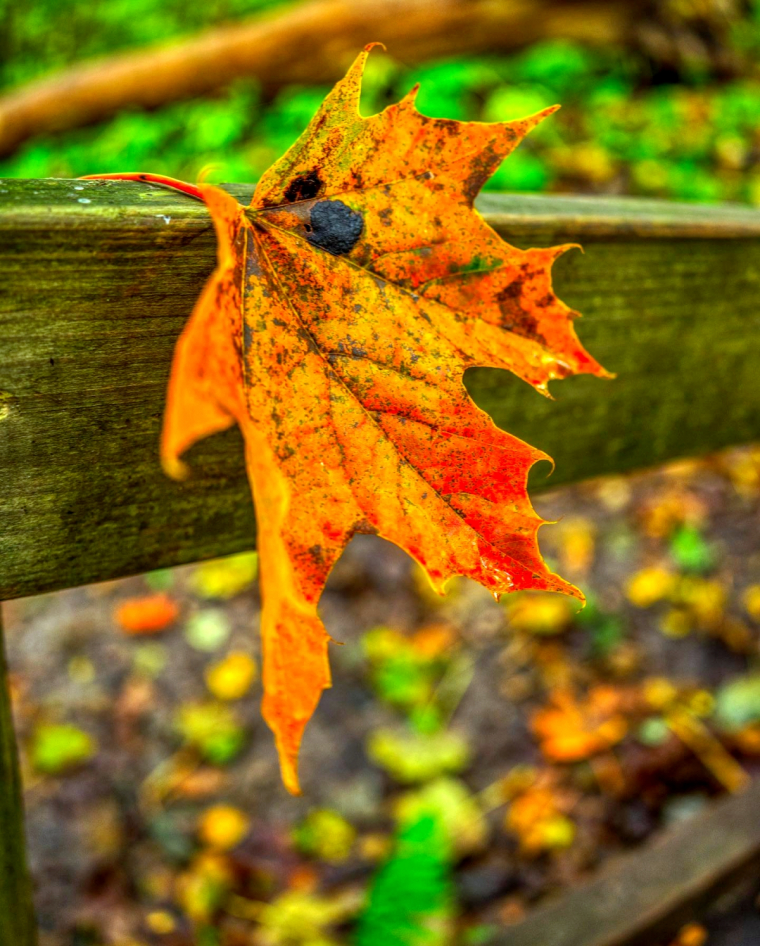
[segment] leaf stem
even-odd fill
[[[197,186],[163,175],[139,172],[127,172],[125,173],[116,173],[87,175],[80,178],[82,180],[112,180],[135,181],[153,184],[179,191],[203,202],[203,195]]]

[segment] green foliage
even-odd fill
[[[255,179],[272,159],[269,152],[261,156],[250,144],[256,137],[254,122],[259,112],[257,87],[253,82],[239,82],[216,98],[177,103],[152,112],[134,110],[121,112],[109,121],[95,127],[75,130],[65,135],[34,140],[0,165],[0,177],[72,177],[109,170],[139,170],[148,168],[154,172],[195,179],[205,167],[216,165],[222,177],[244,181]]]
[[[499,931],[499,927],[495,924],[477,924],[464,931],[462,939],[463,946],[485,946],[492,941]]]
[[[715,565],[715,555],[714,550],[697,527],[685,524],[679,527],[673,534],[670,540],[670,555],[676,565],[685,572],[702,573],[709,572]]]
[[[397,837],[393,855],[378,872],[373,881],[367,906],[360,917],[354,939],[354,946],[440,946],[450,941],[450,924],[453,894],[450,872],[450,851],[444,830],[435,815],[426,813],[402,826]]]
[[[415,84],[419,83],[420,89],[417,99],[417,106],[423,113],[431,116],[461,120],[471,119],[479,109],[481,96],[498,81],[498,73],[479,59],[462,58],[427,65],[409,74],[401,74],[397,86],[397,98]]]
[[[590,49],[566,40],[547,40],[508,57],[460,57],[408,69],[378,51],[370,59],[362,108],[367,115],[404,95],[415,82],[422,83],[417,104],[425,114],[461,119],[494,121],[520,118],[559,102],[564,108],[537,128],[491,179],[489,188],[523,191],[547,190],[627,193],[697,201],[738,200],[760,203],[760,156],[756,116],[760,113],[760,79],[753,75],[722,82],[686,69],[681,84],[652,85],[649,63],[622,49]],[[129,110],[98,126],[31,141],[0,164],[0,177],[72,176],[122,170],[147,170],[192,180],[209,167],[211,180],[253,181],[299,137],[326,91],[323,87],[286,87],[270,103],[262,103],[255,81],[245,80],[214,96],[148,111]],[[278,0],[214,0],[198,8],[170,0],[106,0],[98,5],[77,3],[63,8],[49,0],[23,5],[16,0],[0,0],[3,49],[0,85],[11,85],[82,58],[168,38],[275,6]],[[754,1],[733,34],[733,47],[751,63],[752,50],[760,50],[760,15]]]
[[[368,632],[362,642],[363,651],[368,661],[371,683],[380,699],[411,716],[419,722],[422,731],[431,731],[438,727],[439,715],[436,707],[431,703],[436,687],[448,663],[448,657],[440,654],[427,654],[416,649],[411,640],[395,630],[380,626]]]
[[[0,33],[4,55],[0,55],[0,86],[8,86],[27,81],[49,70],[62,67],[82,59],[155,43],[282,5],[285,0],[209,0],[202,4],[190,4],[177,0],[109,0],[97,3],[61,3],[56,0],[0,0]]]
[[[430,697],[432,689],[430,676],[425,665],[407,653],[401,652],[377,664],[372,675],[372,684],[382,699],[391,704],[400,708],[410,709]]]

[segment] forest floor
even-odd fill
[[[578,881],[614,854],[640,844],[671,823],[690,817],[760,768],[760,450],[747,448],[626,478],[606,479],[535,496],[537,510],[555,523],[541,529],[541,547],[553,568],[587,592],[586,610],[558,596],[522,594],[495,601],[476,584],[457,579],[447,597],[438,599],[407,555],[377,538],[357,537],[334,570],[321,609],[332,638],[333,681],[306,733],[301,760],[303,797],[291,798],[281,785],[272,737],[260,716],[259,598],[254,554],[7,603],[4,613],[28,810],[28,827],[43,946],[234,946],[251,943],[311,946],[374,941],[355,919],[383,894],[377,876],[416,811],[433,810],[450,840],[436,884],[449,891],[436,905],[435,942],[487,943],[491,932],[519,919],[544,897]],[[695,917],[678,946],[737,946],[760,941],[760,917],[752,903],[710,928]]]

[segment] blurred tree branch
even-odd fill
[[[598,43],[621,41],[634,11],[642,6],[642,0],[460,0],[313,0],[275,13],[215,28],[189,39],[86,62],[0,95],[0,156],[9,154],[34,135],[75,128],[105,119],[126,106],[156,107],[173,101],[209,93],[242,76],[256,76],[268,94],[290,83],[327,83],[336,80],[361,47],[372,41],[384,41],[393,57],[411,63],[445,55],[514,49],[551,36]]]

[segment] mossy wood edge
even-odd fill
[[[723,799],[709,806],[706,811],[659,834],[652,842],[607,864],[588,882],[558,897],[555,902],[536,909],[523,921],[500,932],[487,946],[653,946],[670,942],[680,926],[712,912],[727,909],[756,890],[760,869],[760,778],[755,778],[742,794]]]
[[[181,485],[167,479],[159,469],[157,444],[173,345],[214,262],[214,234],[205,208],[193,199],[148,185],[118,182],[0,180],[0,599],[27,595],[248,549],[255,545],[255,524],[244,471],[242,443],[236,431],[210,438],[189,452],[192,478]],[[475,370],[466,381],[475,399],[501,426],[551,454],[557,465],[549,481],[546,464],[539,464],[532,479],[536,488],[621,472],[760,438],[760,212],[738,207],[706,207],[637,200],[485,194],[477,205],[504,238],[519,246],[582,242],[586,255],[571,250],[555,266],[555,284],[562,299],[585,314],[578,326],[583,343],[618,379],[573,378],[554,384],[555,402],[545,399],[507,372]],[[252,187],[230,185],[230,192],[247,199]]]
[[[0,613],[0,946],[35,946],[37,939],[32,900],[32,888],[26,860],[23,805],[17,751],[12,718],[3,639],[2,617]]]

